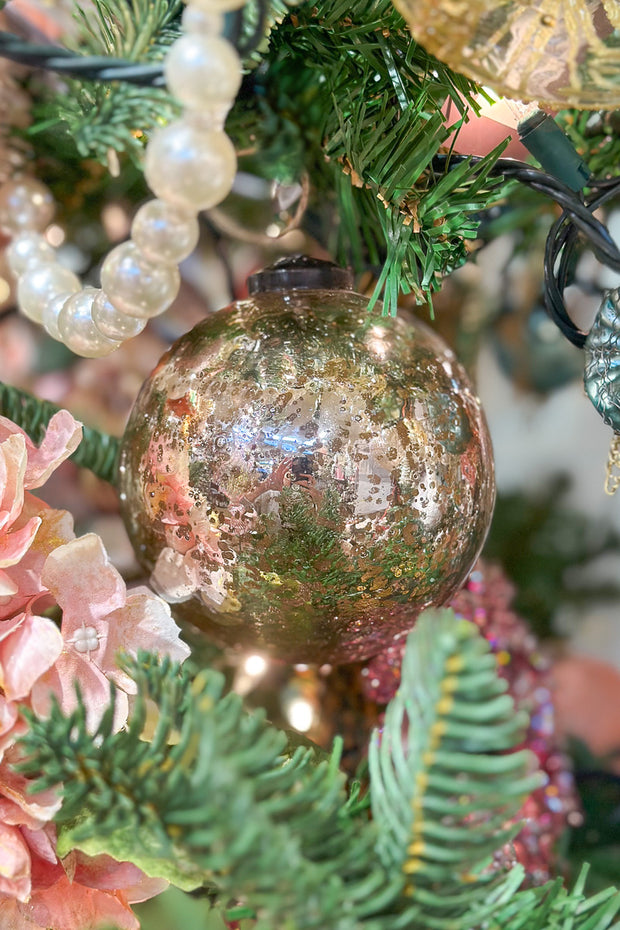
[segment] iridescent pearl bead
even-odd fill
[[[93,303],[92,312],[92,318],[96,327],[106,338],[116,341],[122,341],[138,335],[145,327],[148,320],[130,316],[118,310],[109,300],[105,291],[99,291]]]
[[[27,230],[41,231],[49,224],[54,214],[54,201],[51,193],[47,187],[35,179],[23,176],[8,182],[0,188],[0,227],[12,232]]]
[[[66,302],[73,294],[65,292],[56,296],[46,303],[42,315],[41,322],[47,333],[54,339],[58,341],[62,341],[62,337],[58,327],[58,317]]]
[[[233,145],[225,133],[201,128],[179,119],[166,127],[155,131],[147,146],[144,167],[146,181],[157,196],[184,210],[196,213],[220,203],[231,190],[236,171],[236,156]]]
[[[6,250],[6,257],[10,269],[16,275],[24,274],[26,270],[56,260],[55,250],[49,245],[43,236],[36,232],[26,231],[15,236]]]
[[[218,35],[223,33],[224,29],[224,18],[222,14],[218,12],[209,12],[205,10],[201,10],[194,6],[187,6],[183,12],[182,17],[182,31],[187,34],[192,33],[196,33],[202,35]]]
[[[208,13],[215,12],[223,12],[232,11],[240,8],[245,4],[246,0],[191,0],[190,5],[200,10]]]
[[[199,237],[199,226],[196,216],[185,212],[162,200],[154,199],[141,206],[132,223],[131,234],[133,241],[148,260],[154,263],[162,262],[170,264],[178,264],[195,250]]]
[[[92,308],[93,302],[98,293],[98,289],[87,287],[68,299],[60,311],[58,318],[58,329],[63,342],[77,355],[94,358],[108,355],[118,347],[120,343],[108,339],[99,332],[92,319]]]
[[[44,310],[47,303],[60,294],[66,293],[73,294],[80,290],[80,281],[74,273],[55,262],[50,262],[28,270],[19,278],[17,292],[19,306],[25,315],[35,322],[41,323]]]
[[[155,265],[145,257],[134,242],[129,241],[121,244],[112,250],[106,258],[101,269],[101,284],[110,301],[117,309],[131,316],[147,319],[159,315],[169,307],[177,295],[180,285],[180,275],[177,267],[173,265]]]
[[[172,45],[167,54],[164,65],[164,71],[169,91],[182,102],[185,107],[198,109],[215,101],[226,101],[232,104],[238,92],[241,82],[241,61],[236,51],[229,42],[218,36],[203,36],[194,34],[183,36]]]

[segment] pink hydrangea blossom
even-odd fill
[[[121,576],[111,564],[100,539],[92,533],[75,540],[70,513],[54,510],[29,492],[43,484],[54,469],[74,451],[81,438],[81,426],[64,410],[53,417],[39,448],[11,420],[0,418],[0,925],[14,930],[82,930],[113,925],[123,930],[137,930],[138,923],[130,905],[159,893],[167,883],[148,878],[132,863],[119,863],[107,856],[88,857],[74,850],[62,862],[56,854],[56,834],[52,819],[62,803],[56,792],[29,793],[29,782],[15,771],[21,753],[17,739],[27,726],[19,711],[23,704],[44,715],[54,693],[66,711],[76,706],[75,682],[80,684],[89,723],[95,727],[109,701],[111,680],[118,686],[117,723],[120,727],[128,717],[128,696],[135,692],[135,685],[115,664],[119,650],[135,655],[140,648],[162,652],[182,661],[190,650],[181,642],[168,605],[145,587],[128,592]],[[55,603],[63,609],[61,629],[42,613]]]
[[[46,556],[57,546],[73,537],[73,520],[68,512],[55,510],[28,492],[43,484],[55,468],[75,451],[81,439],[81,425],[66,411],[59,411],[51,419],[40,447],[35,446],[26,434],[6,417],[0,417],[0,620],[11,617],[44,591],[40,576]]]
[[[45,715],[53,692],[65,712],[77,707],[75,683],[79,684],[86,705],[88,725],[95,727],[110,701],[110,681],[117,685],[117,725],[122,727],[128,716],[128,695],[135,693],[135,683],[117,667],[116,658],[121,650],[135,656],[140,649],[163,653],[177,660],[185,660],[190,650],[179,638],[179,631],[165,602],[146,588],[138,588],[128,593],[122,577],[110,562],[99,536],[88,534],[55,549],[48,558],[43,569],[42,580],[63,611],[61,632],[63,643],[61,655],[51,668],[40,677],[32,689],[32,703],[36,712]]]

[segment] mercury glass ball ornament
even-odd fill
[[[218,643],[266,651],[288,662],[351,662],[373,655],[410,629],[422,608],[445,603],[461,585],[480,552],[490,522],[494,500],[493,460],[485,418],[467,375],[447,345],[422,323],[382,317],[379,309],[369,313],[367,298],[351,291],[347,273],[330,264],[302,258],[287,259],[250,278],[250,296],[210,316],[176,342],[163,357],[139,393],[122,442],[120,465],[121,505],[131,540],[155,590],[175,606],[176,617],[204,630]]]
[[[394,0],[394,5],[404,16],[416,41],[431,53],[454,69],[508,97],[555,106],[608,110],[620,107],[620,3],[615,0],[464,0]]]

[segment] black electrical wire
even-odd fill
[[[607,201],[620,195],[620,178],[588,180],[588,194],[576,193],[555,177],[518,160],[500,158],[493,166],[493,174],[516,180],[554,200],[564,211],[550,229],[545,246],[544,269],[544,293],[546,309],[550,317],[567,339],[579,348],[584,346],[588,333],[579,329],[569,317],[562,293],[573,282],[580,234],[600,262],[620,272],[620,252],[606,226],[595,215],[595,211]],[[475,165],[481,158],[450,154],[437,156],[433,161],[433,169],[444,172],[468,159]]]
[[[39,45],[28,42],[11,33],[0,31],[0,56],[11,60],[19,64],[56,72],[84,80],[103,81],[119,80],[144,86],[164,86],[162,63],[135,63],[106,56],[84,56],[59,46],[49,45]]]
[[[32,43],[10,32],[0,31],[0,56],[29,67],[52,71],[72,77],[100,82],[121,81],[142,86],[165,87],[165,80],[162,62],[133,62],[123,59],[106,56],[83,55],[58,45]],[[257,47],[264,37],[267,24],[269,4],[267,0],[255,0],[250,9],[245,7],[230,14],[227,23],[227,35],[243,59],[249,56]]]

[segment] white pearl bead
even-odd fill
[[[238,92],[241,82],[241,61],[236,51],[228,41],[217,36],[184,35],[172,45],[165,59],[164,68],[168,89],[185,107],[198,109],[215,101],[233,102]]]
[[[0,188],[0,227],[12,232],[27,230],[41,231],[49,224],[54,214],[54,201],[51,193],[47,187],[35,179],[23,176],[8,182]]]
[[[169,307],[177,295],[180,285],[180,275],[177,267],[173,265],[155,265],[144,256],[134,242],[128,241],[114,248],[104,261],[101,272],[101,285],[111,303],[119,310],[131,316],[147,319],[158,315]]]
[[[190,0],[189,5],[207,13],[212,12],[223,12],[232,11],[241,8],[246,2],[246,0]]]
[[[195,215],[187,213],[162,200],[154,199],[141,206],[132,223],[131,234],[133,241],[148,260],[154,263],[178,264],[195,250],[199,237],[199,225]]]
[[[205,10],[201,10],[194,6],[187,6],[183,12],[182,17],[182,31],[187,34],[191,33],[195,33],[203,35],[221,35],[224,29],[224,18],[222,14],[218,12],[209,12]]]
[[[41,322],[47,333],[54,339],[58,341],[62,341],[62,337],[58,328],[58,317],[66,302],[73,294],[65,292],[54,297],[47,302],[43,310]]]
[[[10,269],[16,275],[24,274],[29,269],[56,260],[55,251],[38,232],[26,231],[15,236],[6,250],[6,257]]]
[[[104,290],[99,292],[93,303],[92,312],[93,321],[98,330],[108,339],[120,341],[132,338],[137,335],[145,328],[147,320],[133,317],[119,311],[109,300]]]
[[[87,287],[68,299],[61,310],[58,317],[58,329],[63,342],[77,355],[94,358],[108,355],[119,346],[120,342],[110,340],[101,334],[93,322],[91,313],[93,302],[98,293],[98,289]]]
[[[24,275],[19,278],[17,291],[18,303],[23,313],[35,322],[41,323],[44,310],[47,303],[59,294],[66,293],[72,294],[80,290],[80,281],[74,273],[55,262],[50,262],[26,271]]]
[[[182,209],[195,213],[213,206],[222,201],[231,190],[236,171],[236,155],[230,139],[222,132],[203,129],[180,119],[154,133],[147,146],[144,168],[147,182],[156,195]]]

